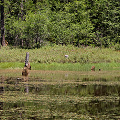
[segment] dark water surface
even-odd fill
[[[0,77],[0,118],[3,120],[5,119],[10,120],[30,120],[51,119],[80,119],[82,120],[87,119],[85,120],[92,119],[104,119],[102,120],[109,119],[120,119],[120,81],[118,75],[117,77],[113,77],[111,81],[106,78],[99,77],[95,78],[83,75],[82,77],[79,77],[79,75],[74,73],[77,77],[73,78],[69,77],[71,73],[65,73],[63,72],[62,74],[55,77],[56,72],[51,74],[45,73],[47,76],[43,76],[41,75],[37,76],[33,74],[30,75],[29,78],[25,78],[25,80],[17,74],[16,76],[12,77],[10,75],[6,76],[5,75]]]

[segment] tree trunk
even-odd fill
[[[4,0],[1,0],[1,45],[3,46],[7,45],[5,43],[5,38],[4,25]]]
[[[21,0],[21,19],[23,22],[23,0]],[[22,48],[23,46],[23,40],[22,38],[21,42]],[[21,35],[22,37],[22,32]]]
[[[23,22],[23,0],[21,0],[21,19]]]

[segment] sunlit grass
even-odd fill
[[[29,52],[30,55],[29,60],[31,64],[32,68],[32,70],[54,70],[73,71],[90,71],[91,67],[91,66],[95,66],[97,71],[100,69],[105,71],[106,70],[120,70],[120,52],[113,49],[107,48],[102,48],[102,49],[95,47],[97,48],[91,47],[80,47],[80,48],[72,46],[60,46],[54,45],[56,46],[45,46],[39,49],[24,49],[5,47],[6,48],[1,48],[0,53],[0,69],[22,69],[24,65],[25,60],[26,52]],[[70,57],[66,58],[65,59],[65,55],[67,55]]]
[[[107,48],[103,48],[101,49],[97,47],[96,48],[92,47],[84,47],[80,48],[72,46],[60,46],[54,45],[56,46],[45,46],[39,49],[22,49],[14,48],[12,49],[8,47],[6,48],[1,48],[0,53],[0,62],[24,62],[25,60],[25,56],[27,51],[28,53],[29,51],[30,55],[29,61],[33,63],[55,63],[53,62],[60,63],[79,63],[83,64],[88,63],[101,63],[106,62],[104,63],[116,62],[120,62],[120,52],[113,49]],[[65,55],[67,55],[69,56],[66,60]]]
[[[78,63],[63,63],[65,64],[61,63],[31,63],[32,70],[54,70],[69,71],[91,71],[91,67],[94,66],[95,66],[95,70],[98,71],[99,71],[100,68],[102,70],[100,71],[105,71],[116,70],[120,70],[120,63],[88,63],[84,64]],[[19,62],[1,62],[0,65],[0,69],[23,69],[24,65],[24,61],[23,63]]]

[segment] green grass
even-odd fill
[[[90,71],[92,66],[95,65],[96,69],[97,72],[99,69],[106,71],[107,70],[120,70],[120,63],[97,63],[93,64],[89,63],[84,64],[76,63],[73,64],[69,63],[63,63],[65,64],[58,63],[44,64],[40,64],[34,63],[30,65],[33,66],[32,69],[37,70],[56,70],[71,71]]]
[[[94,64],[96,68],[95,68],[97,72],[100,68],[103,71],[118,70],[120,70],[120,63],[93,63],[95,64],[91,63],[82,64],[78,63],[63,63],[65,64],[61,63],[49,63],[51,64],[45,63],[31,63],[32,69],[33,70],[54,70],[69,71],[91,71],[91,68]],[[23,69],[24,65],[24,63],[16,62],[3,62],[1,63],[0,64],[0,69]]]
[[[1,63],[0,64],[0,69],[22,69],[24,65],[24,63],[14,62],[3,62]]]
[[[89,47],[80,47],[80,48],[72,46],[60,46],[54,45],[56,46],[45,46],[39,49],[24,49],[5,47],[0,49],[0,69],[21,69],[23,68],[26,54],[26,52],[29,52],[30,55],[29,60],[31,64],[33,70],[55,70],[82,71],[89,71],[91,67],[91,66],[95,65],[97,72],[99,68],[102,70],[120,70],[120,52],[113,49],[107,48],[102,48],[102,49],[95,47],[97,48]],[[67,59],[63,56],[68,55],[70,56]]]
[[[0,51],[0,62],[24,62],[25,58],[26,52],[29,52],[30,54],[30,62],[35,63],[54,63],[52,62],[61,63],[92,63],[115,62],[120,62],[120,52],[113,49],[107,48],[102,48],[102,49],[95,47],[97,48],[90,47],[86,47],[80,48],[72,46],[60,46],[54,45],[56,46],[45,46],[39,49],[20,49],[14,48],[12,49],[8,47],[6,48],[1,48]],[[68,55],[69,55],[69,58],[67,59],[63,56]]]

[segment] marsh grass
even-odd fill
[[[0,62],[24,62],[25,56],[27,51],[28,52],[30,53],[30,62],[35,63],[55,63],[53,62],[60,63],[92,63],[115,62],[120,62],[120,52],[113,49],[107,48],[102,48],[102,49],[95,47],[97,48],[89,47],[80,47],[80,48],[69,45],[70,46],[60,46],[54,45],[56,46],[45,46],[39,49],[23,49],[13,48],[13,49],[8,47],[2,48],[0,50]],[[67,55],[69,56],[68,59],[67,59],[63,56]]]
[[[29,60],[31,64],[33,70],[56,70],[75,71],[90,71],[91,67],[94,66],[96,67],[96,71],[98,71],[98,69],[105,70],[120,70],[120,52],[113,49],[107,48],[102,48],[102,49],[95,47],[97,48],[89,47],[80,47],[80,48],[69,45],[70,46],[60,46],[54,45],[56,46],[45,46],[39,49],[24,49],[5,47],[0,49],[0,69],[19,69],[23,68],[25,59],[26,52],[29,52],[30,55]],[[65,55],[67,55],[70,57],[66,58],[65,59]]]
[[[91,67],[94,66],[95,66],[95,71],[99,71],[100,68],[101,70],[102,71],[107,71],[116,70],[120,70],[120,63],[88,63],[84,64],[78,63],[63,63],[65,64],[61,63],[31,63],[31,69],[34,70],[54,70],[69,71],[91,71]],[[0,69],[23,69],[24,65],[24,61],[23,63],[19,62],[1,62],[0,65]]]

